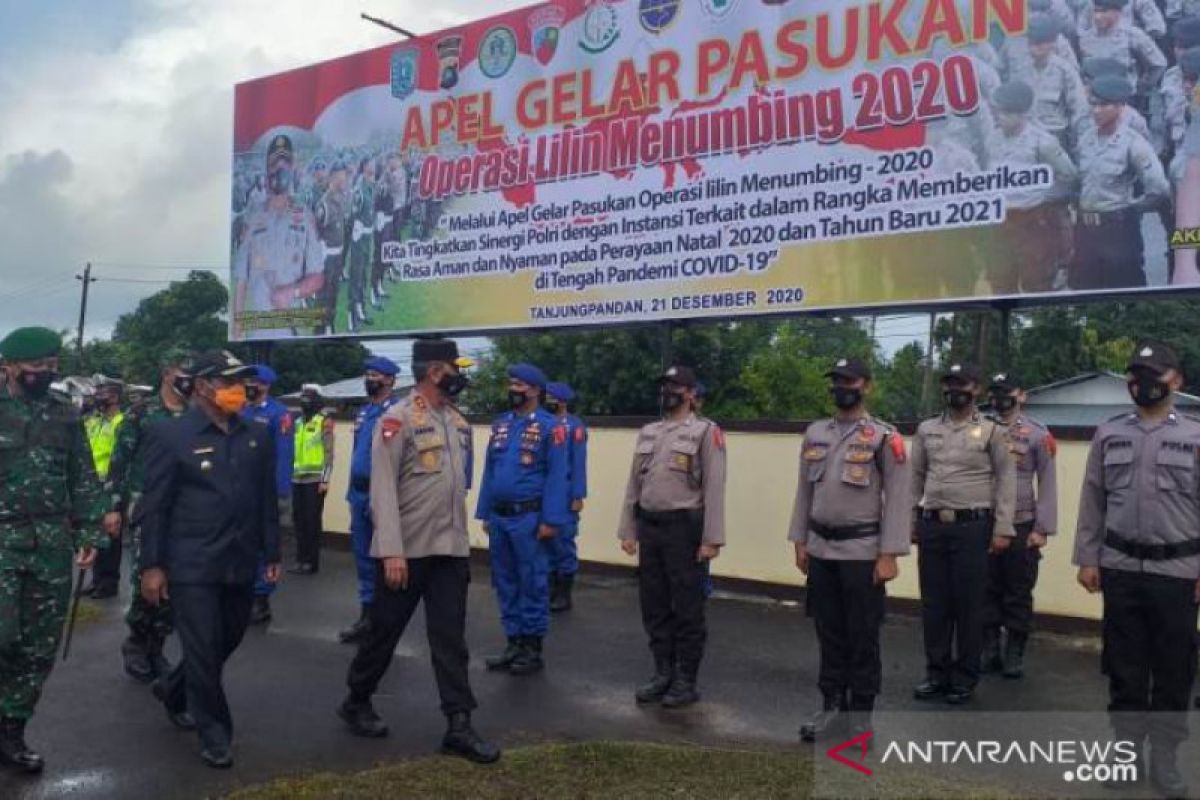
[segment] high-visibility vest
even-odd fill
[[[119,413],[112,418],[108,418],[99,413],[87,418],[85,422],[85,428],[91,451],[96,472],[101,479],[106,479],[110,469],[112,456],[115,449],[118,429],[124,419],[124,413]]]
[[[324,429],[326,417],[322,414],[316,414],[311,420],[303,421],[295,427],[293,475],[310,475],[323,473],[325,463]]]

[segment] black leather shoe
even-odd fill
[[[838,735],[846,730],[847,718],[844,698],[836,695],[826,695],[823,699],[822,709],[814,714],[810,720],[801,726],[799,732],[801,740],[807,742],[814,742],[826,736]]]
[[[118,592],[118,587],[114,584],[104,583],[94,586],[90,593],[90,598],[98,600],[110,599],[117,596]]]
[[[355,703],[347,699],[337,710],[338,716],[346,723],[353,734],[360,737],[369,738],[382,738],[388,735],[389,729],[385,722],[378,715],[369,701],[362,703]]]
[[[677,709],[689,706],[700,700],[700,695],[696,687],[696,683],[693,677],[677,674],[672,681],[670,686],[661,701],[662,708]]]
[[[272,613],[269,598],[265,596],[258,596],[254,598],[249,624],[258,625],[269,623],[272,618]]]
[[[936,700],[944,697],[948,691],[948,685],[932,680],[928,680],[914,687],[913,693],[914,699],[924,701]]]
[[[975,690],[971,688],[966,688],[952,687],[947,690],[945,694],[945,703],[952,705],[961,705],[965,704],[971,700]]]
[[[1011,679],[1017,679],[1023,677],[1023,660],[1026,642],[1026,637],[1021,634],[1010,634],[1006,643],[1003,658],[1003,677]]]
[[[462,712],[448,715],[448,728],[442,743],[442,753],[461,757],[478,764],[490,764],[499,760],[502,752],[496,745],[483,739],[471,726],[469,713]]]
[[[672,683],[674,670],[672,661],[668,659],[656,660],[656,673],[648,682],[638,687],[635,692],[635,700],[639,704],[657,703],[661,701]]]
[[[556,591],[551,599],[550,606],[550,611],[554,613],[558,613],[570,610],[572,607],[572,593],[574,576],[568,575],[561,575],[557,576]]]
[[[998,629],[989,629],[984,632],[983,645],[980,668],[981,672],[986,674],[999,672],[1003,667],[1000,649],[1000,635]]]
[[[542,637],[536,636],[527,636],[522,638],[520,650],[509,666],[509,674],[516,676],[525,676],[534,674],[544,669],[544,662],[542,656]]]
[[[512,636],[514,637],[508,637],[505,649],[502,653],[485,659],[486,670],[493,671],[507,670],[520,652],[521,648],[521,637]]]
[[[233,765],[233,760],[231,752],[228,747],[204,747],[201,752],[201,759],[207,766],[217,769],[230,769]]]
[[[339,642],[346,644],[357,644],[363,640],[371,630],[372,626],[370,619],[368,607],[363,606],[361,611],[360,618],[349,628],[339,632],[338,636]]]
[[[305,563],[299,563],[288,569],[288,573],[291,574],[305,576],[312,575],[317,573],[317,569],[313,564]]]
[[[1177,767],[1176,756],[1177,745],[1155,743],[1152,739],[1149,750],[1149,777],[1151,785],[1165,798],[1184,798],[1188,796],[1186,784]]]
[[[168,721],[174,726],[182,730],[195,730],[196,723],[186,709],[173,709],[168,705],[164,685],[157,679],[152,685],[151,690],[154,697],[163,705]]]
[[[148,644],[142,639],[130,635],[122,644],[121,650],[125,672],[128,676],[141,683],[148,684],[154,681],[157,676],[153,665],[150,660]]]
[[[5,718],[0,721],[0,765],[11,770],[28,774],[34,774],[42,772],[44,768],[44,759],[24,742],[25,719]]]

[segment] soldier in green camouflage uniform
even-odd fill
[[[0,341],[3,375],[0,379],[0,766],[31,773],[43,770],[43,758],[26,745],[23,732],[54,662],[70,600],[73,551],[80,551],[76,562],[85,569],[95,561],[95,547],[108,543],[100,525],[104,509],[103,487],[96,474],[81,420],[71,404],[48,393],[54,377],[62,338],[47,328],[20,328]]]
[[[123,521],[133,519],[135,507],[141,496],[144,478],[143,431],[155,422],[180,416],[186,409],[190,385],[182,367],[187,357],[182,352],[172,351],[161,362],[159,393],[130,408],[119,431],[106,487],[112,504],[104,525],[119,528]],[[172,666],[163,654],[164,642],[174,629],[169,601],[152,607],[141,597],[140,530],[136,525],[129,528],[129,541],[132,552],[131,602],[125,618],[130,632],[121,648],[126,673],[139,682],[150,683],[169,672]]]

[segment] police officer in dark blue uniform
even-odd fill
[[[580,514],[587,496],[587,462],[588,432],[584,421],[570,411],[570,405],[576,397],[573,390],[567,383],[551,382],[546,387],[546,409],[566,426],[569,455],[569,497],[571,522],[557,535],[546,541],[550,566],[551,588],[550,610],[555,613],[569,610],[572,606],[572,589],[578,566],[577,538],[579,531]]]
[[[253,371],[227,352],[215,351],[199,356],[189,370],[194,379],[192,407],[182,416],[153,424],[145,430],[145,487],[134,521],[141,531],[141,593],[152,607],[170,599],[184,656],[168,676],[154,685],[155,695],[163,702],[171,722],[180,728],[197,728],[202,744],[201,758],[212,768],[230,768],[233,724],[221,681],[223,666],[239,644],[248,625],[260,559],[266,562],[265,580],[277,581],[281,570],[274,451],[271,437],[264,426],[247,423],[238,416],[246,403],[244,381]]]
[[[370,629],[370,609],[374,600],[375,562],[370,553],[373,528],[370,513],[370,487],[372,436],[379,418],[398,401],[393,394],[395,380],[400,368],[388,358],[377,356],[367,359],[364,365],[364,387],[369,401],[358,414],[355,423],[349,487],[347,494],[351,517],[351,538],[358,579],[358,594],[361,610],[360,619],[349,628],[339,633],[339,640],[344,643],[359,643]]]
[[[493,422],[476,513],[488,533],[493,585],[497,594],[508,645],[502,654],[485,660],[489,670],[507,670],[514,675],[529,675],[543,669],[542,642],[549,625],[549,571],[547,549],[543,541],[561,533],[570,523],[567,428],[539,404],[548,380],[537,366],[520,364],[510,367],[508,400],[512,409]]]

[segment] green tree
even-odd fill
[[[923,415],[921,405],[925,371],[925,351],[919,343],[913,341],[896,352],[889,364],[883,365],[876,375],[876,393],[870,404],[875,414],[891,422],[905,422],[919,420]]]
[[[361,343],[350,341],[316,341],[312,342],[288,342],[273,345],[270,352],[270,362],[279,379],[274,389],[274,394],[284,394],[296,391],[305,383],[325,384],[362,374],[364,361],[370,353]]]
[[[185,280],[172,282],[168,288],[142,300],[135,310],[119,317],[112,340],[122,353],[123,376],[126,381],[153,384],[157,381],[159,358],[171,349],[202,350],[223,347],[227,342],[227,325],[223,318],[228,302],[228,291],[214,273],[205,271],[191,271]]]

